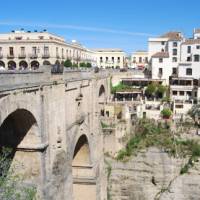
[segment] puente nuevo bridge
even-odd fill
[[[76,200],[82,199],[83,200],[106,199],[106,181],[102,178],[101,174],[105,173],[103,166],[103,148],[99,117],[100,107],[108,99],[110,91],[109,76],[105,73],[83,72],[69,72],[62,74],[53,75],[47,71],[27,72],[2,72],[0,75],[0,146],[9,147],[13,149],[12,155],[13,163],[19,162],[21,167],[17,168],[18,172],[23,174],[26,181],[37,185],[41,199]]]

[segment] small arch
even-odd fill
[[[60,65],[60,61],[58,60],[56,60],[55,65]]]
[[[28,63],[25,61],[20,61],[19,64],[19,68],[22,69],[27,69],[28,67]]]
[[[2,61],[0,61],[0,67],[4,67],[5,69],[5,63]]]
[[[86,136],[87,135],[82,135],[78,140],[75,147],[73,155],[73,159],[72,166],[89,166],[91,164],[90,153],[89,145],[88,140]]]
[[[16,62],[12,61],[9,61],[8,64],[8,69],[11,70],[15,70],[16,68]]]
[[[31,69],[36,70],[38,69],[40,65],[38,61],[32,61],[31,64]]]
[[[99,90],[99,97],[101,97],[105,95],[105,88],[102,84]]]
[[[47,60],[46,59],[43,63],[43,65],[51,65],[51,63]]]

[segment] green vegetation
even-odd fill
[[[165,108],[161,111],[161,116],[162,114],[163,118],[170,118],[172,114],[172,113],[171,109],[167,108]]]
[[[3,200],[36,200],[36,195],[37,191],[35,187],[31,186],[26,186],[28,185],[23,184],[23,180],[21,176],[20,175],[15,173],[15,166],[10,167],[11,163],[11,159],[9,159],[10,153],[11,155],[11,150],[6,148],[3,148],[0,152],[0,199]]]
[[[87,63],[83,62],[82,63],[81,62],[79,66],[82,68],[91,68],[92,66],[92,64],[88,62]]]
[[[72,67],[74,68],[78,68],[78,64],[74,63],[73,63]]]
[[[136,133],[128,142],[125,148],[119,151],[117,156],[116,159],[120,161],[127,161],[131,157],[129,156],[135,155],[141,150],[145,149],[149,147],[156,147],[166,152],[171,156],[183,158],[188,157],[190,158],[187,164],[182,168],[180,173],[182,174],[187,172],[189,168],[193,166],[193,164],[200,156],[200,145],[197,141],[191,140],[182,140],[179,135],[174,135],[170,130],[170,126],[167,124],[160,124],[162,123],[156,124],[151,121],[146,119],[145,121],[144,119],[139,121],[137,126],[136,129]]]
[[[102,129],[110,128],[114,128],[116,126],[114,124],[110,125],[105,123],[101,121],[101,125]]]
[[[200,104],[196,104],[198,105],[193,105],[193,106],[189,112],[188,113],[192,119],[193,119],[196,124],[200,123],[198,122],[200,118]]]
[[[145,91],[145,95],[150,98],[156,97],[157,98],[164,98],[164,96],[167,92],[167,87],[164,86],[156,83],[152,83],[148,85]]]
[[[117,92],[122,91],[120,92],[124,91],[132,89],[134,89],[130,86],[126,85],[122,83],[117,84],[119,85],[113,86],[111,88],[111,93],[113,94]]]
[[[64,66],[68,68],[68,67],[72,67],[72,64],[71,60],[67,59],[69,60],[67,60],[64,62]]]

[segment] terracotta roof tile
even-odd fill
[[[183,45],[187,45],[200,44],[200,39],[190,39],[186,40],[186,41],[181,44]]]
[[[182,38],[181,32],[167,32],[169,33],[165,33],[165,34],[160,37],[162,38],[169,38],[169,40],[181,40]]]
[[[169,58],[169,53],[167,52],[158,52],[153,55],[152,54],[152,58]]]

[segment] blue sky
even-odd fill
[[[8,32],[15,29],[25,28],[27,30],[41,30],[45,28],[50,32],[55,33],[64,37],[68,40],[75,39],[79,41],[89,48],[121,48],[130,53],[131,51],[147,49],[147,41],[149,37],[159,35],[170,30],[175,30],[182,31],[186,36],[191,37],[193,29],[196,27],[200,27],[200,0],[140,0],[40,0],[22,0],[2,1],[1,3],[0,22],[0,32]]]

